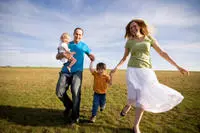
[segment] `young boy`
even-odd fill
[[[95,122],[98,109],[99,105],[100,107],[100,111],[103,111],[105,109],[106,101],[106,94],[108,86],[108,84],[111,85],[112,83],[112,77],[111,72],[109,75],[105,73],[106,69],[106,65],[103,63],[102,62],[97,64],[96,69],[95,71],[93,68],[93,61],[91,61],[90,66],[90,71],[94,77],[94,81],[93,88],[94,92],[93,101],[92,112],[92,116],[90,118],[90,122],[94,123]]]
[[[68,46],[70,39],[70,37],[68,33],[63,33],[60,38],[61,43],[59,44],[58,49],[58,53],[66,53],[67,57],[66,55],[66,58],[62,58],[61,60],[64,64],[65,63],[69,60],[70,62],[69,66],[67,66],[68,71],[71,72],[71,68],[76,62],[77,60],[72,56],[76,53],[74,52],[70,52],[70,48],[69,50]]]

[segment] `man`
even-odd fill
[[[71,119],[72,124],[74,123],[78,123],[79,121],[80,105],[81,95],[82,75],[83,69],[84,55],[85,52],[92,62],[95,58],[93,54],[91,54],[91,51],[85,43],[81,41],[81,40],[83,36],[83,29],[79,28],[76,28],[74,31],[74,39],[73,41],[69,43],[69,49],[77,54],[73,55],[74,57],[77,61],[73,66],[71,69],[71,73],[70,74],[67,68],[67,67],[69,64],[68,62],[64,64],[64,65],[61,70],[59,78],[57,84],[56,90],[56,94],[58,97],[63,103],[65,107],[64,116],[68,116],[71,109],[72,109]],[[68,90],[69,86],[70,85],[71,85],[72,101],[69,97],[66,92]],[[61,53],[60,55],[59,52],[56,56],[56,59],[60,59],[67,56],[68,55]]]

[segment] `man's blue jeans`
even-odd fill
[[[81,95],[82,76],[82,71],[78,71],[71,74],[64,73],[60,72],[60,75],[57,83],[56,90],[56,94],[58,97],[63,103],[66,109],[70,110],[71,108],[72,110],[72,120],[75,120],[79,118],[80,107]],[[71,84],[72,101],[69,97],[66,92],[69,88],[69,84],[70,86]]]
[[[103,108],[105,106],[106,102],[106,94],[99,94],[94,92],[93,99],[92,115],[92,116],[96,116],[97,114],[98,108],[100,105],[100,108]]]

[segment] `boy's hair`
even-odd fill
[[[102,62],[101,62],[97,64],[96,68],[97,70],[101,69],[106,70],[106,64]]]
[[[60,37],[61,42],[63,39],[63,38],[67,37],[70,38],[70,35],[67,33],[63,33]]]

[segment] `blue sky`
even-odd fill
[[[60,35],[64,32],[68,32],[72,38],[74,28],[81,27],[85,30],[83,41],[87,43],[96,57],[95,63],[101,62],[105,62],[109,68],[113,68],[119,62],[123,55],[124,51],[124,47],[126,40],[124,39],[125,27],[129,21],[135,18],[143,18],[149,25],[153,35],[157,40],[163,49],[180,65],[192,71],[200,71],[200,7],[199,9],[200,3],[198,0],[182,0],[128,0],[101,0],[99,1],[91,0],[13,0],[0,0],[0,66],[10,65],[13,66],[28,66],[61,67],[63,64],[55,59]],[[153,68],[157,70],[175,70],[175,68],[157,54],[153,48],[151,54],[152,58]],[[89,68],[89,60],[86,56],[84,67]],[[125,69],[127,65],[127,62],[120,68]]]

